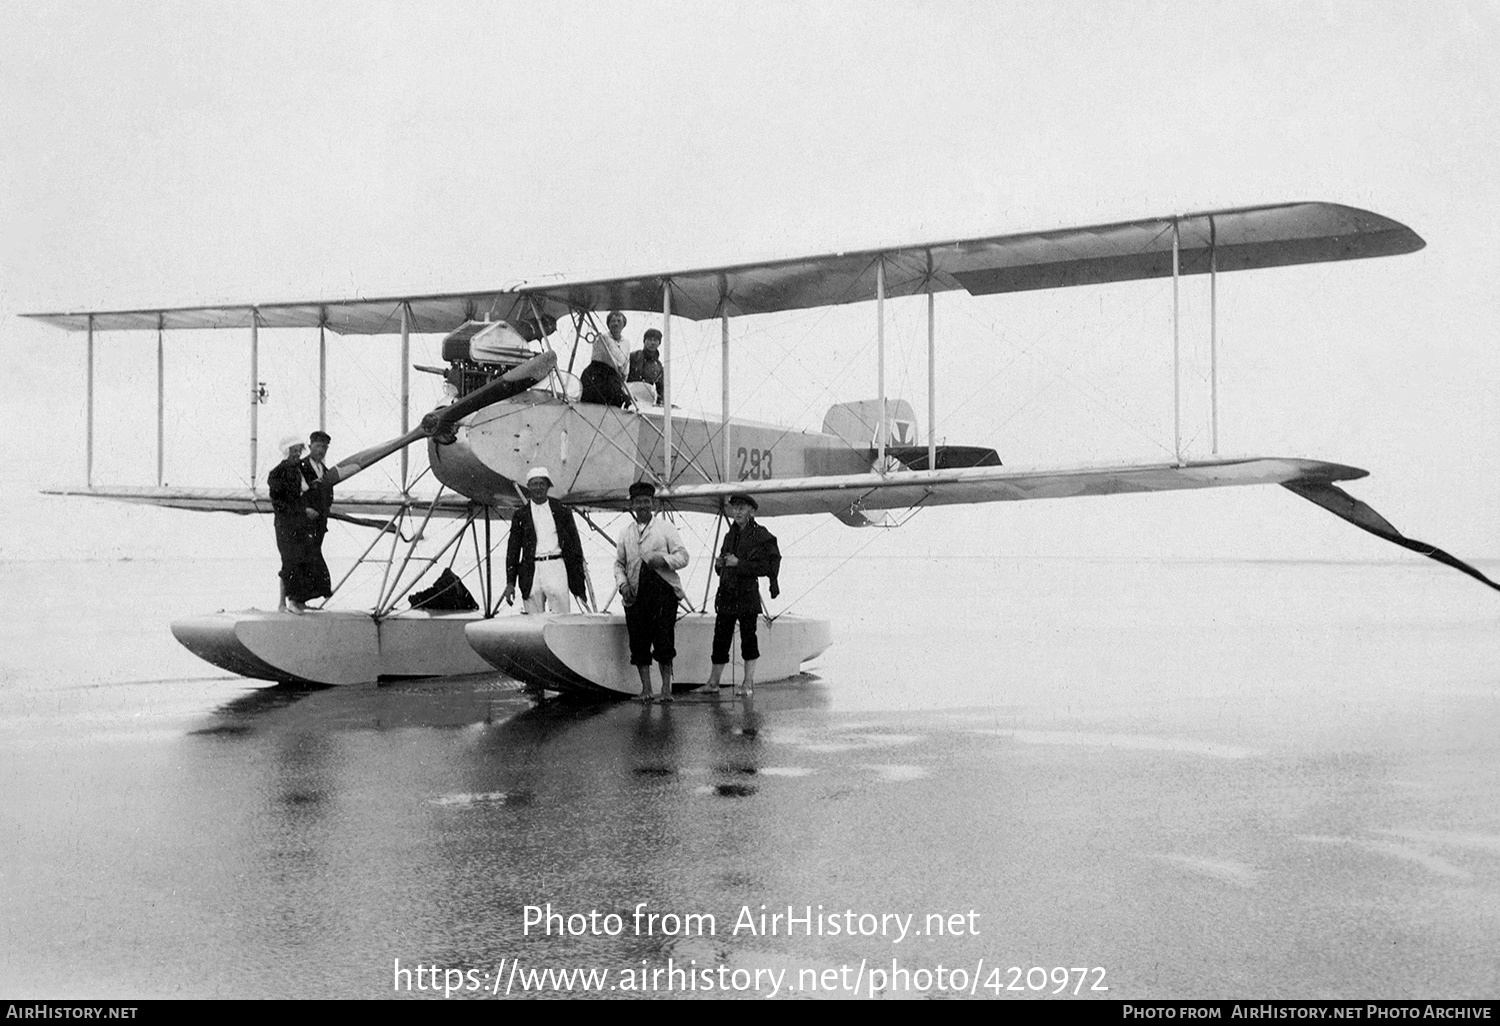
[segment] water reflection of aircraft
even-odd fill
[[[179,639],[203,658],[252,678],[333,682],[472,672],[492,664],[522,680],[561,691],[634,694],[640,685],[627,663],[622,617],[603,612],[556,617],[500,616],[490,566],[491,521],[524,502],[518,485],[533,465],[552,469],[557,498],[579,510],[622,510],[631,481],[654,480],[671,511],[716,514],[733,491],[755,495],[763,517],[826,512],[855,527],[880,523],[890,511],[929,506],[1262,484],[1281,485],[1371,532],[1484,578],[1442,551],[1408,539],[1336,484],[1366,476],[1364,470],[1311,458],[1218,457],[1183,459],[1178,399],[1175,458],[1166,462],[1024,468],[1004,466],[991,447],[937,445],[931,377],[926,445],[919,444],[912,406],[885,394],[885,301],[897,297],[927,296],[929,366],[935,350],[932,310],[939,291],[978,296],[1165,277],[1174,282],[1174,376],[1178,278],[1298,264],[1410,253],[1425,245],[1411,229],[1374,213],[1328,203],[1292,203],[621,278],[520,283],[492,291],[389,298],[29,315],[52,325],[87,333],[89,350],[89,488],[67,492],[195,510],[267,512],[270,504],[257,481],[257,403],[252,395],[248,490],[93,487],[92,376],[95,333],[210,328],[248,331],[254,383],[260,328],[320,328],[344,334],[401,334],[403,435],[345,461],[340,479],[400,452],[404,492],[384,495],[338,492],[335,513],[420,521],[419,535],[434,517],[459,520],[436,556],[391,547],[385,583],[372,611],[323,611],[304,617],[254,611],[199,617],[173,624]],[[729,416],[729,319],[867,301],[874,302],[880,384],[876,398],[834,405],[816,432],[750,422]],[[581,402],[573,371],[579,347],[597,335],[596,313],[609,309],[661,313],[665,372],[660,405],[649,387],[628,408]],[[672,405],[672,328],[681,319],[722,324],[723,400],[718,417],[682,411]],[[396,604],[467,533],[483,551],[477,580],[483,607],[473,614],[397,613]],[[408,427],[409,336],[412,332],[446,333],[440,372],[456,398]],[[829,643],[828,623],[782,615],[762,646],[761,677],[768,680],[794,673]],[[706,679],[710,617],[688,615],[679,624],[678,682],[697,685]],[[405,447],[423,440],[440,490],[430,501],[413,496],[405,467]],[[573,341],[566,367],[553,340],[559,323],[571,324]]]
[[[205,736],[225,736],[311,730],[319,735],[339,730],[383,730],[416,727],[451,729],[502,722],[530,709],[535,703],[492,670],[488,674],[403,681],[384,686],[369,681],[365,687],[337,687],[288,683],[251,690],[221,705],[213,712],[211,721],[190,733]]]

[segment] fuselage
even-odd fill
[[[443,445],[431,439],[428,452],[435,477],[445,485],[475,500],[499,506],[517,505],[520,499],[517,487],[532,467],[545,466],[552,475],[555,496],[565,499],[622,495],[631,482],[644,479],[666,482],[663,410],[653,406],[637,411],[596,404],[568,403],[539,388],[483,409],[460,422],[454,443]],[[729,421],[729,464],[724,460],[723,427],[719,419],[674,410],[672,422],[673,463],[670,484],[674,486],[732,481],[756,481],[865,472],[870,469],[870,455],[838,435],[738,420]]]

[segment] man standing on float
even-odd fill
[[[641,682],[641,701],[650,702],[653,698],[650,669],[653,654],[661,672],[661,701],[672,702],[672,663],[675,656],[675,626],[678,602],[685,596],[678,571],[687,566],[690,558],[674,526],[664,518],[656,516],[655,486],[643,481],[629,486],[629,506],[634,522],[622,532],[617,545],[615,577],[624,604],[631,663],[637,667]]]
[[[734,493],[727,501],[727,515],[732,522],[714,566],[721,579],[716,595],[716,616],[711,658],[710,688],[728,687],[720,680],[728,662],[736,623],[740,629],[743,670],[741,694],[752,696],[758,655],[757,621],[762,612],[762,602],[758,586],[758,577],[768,577],[771,598],[778,597],[781,556],[776,538],[753,518],[759,505],[751,495]]]
[[[534,467],[527,475],[526,488],[530,501],[514,513],[508,543],[506,565],[507,584],[501,598],[507,605],[512,604],[518,582],[526,614],[538,614],[547,611],[566,614],[571,612],[570,593],[577,596],[582,607],[587,608],[585,563],[581,543],[572,511],[548,495],[552,484],[546,467]]]

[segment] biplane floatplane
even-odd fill
[[[420,520],[457,517],[463,525],[441,549],[446,553],[467,531],[484,541],[480,610],[443,614],[394,608],[439,556],[413,561],[416,543],[400,558],[393,541],[386,582],[374,610],[297,616],[256,610],[191,618],[172,625],[186,647],[216,665],[256,679],[334,683],[479,672],[495,666],[524,682],[553,690],[632,695],[640,685],[627,660],[622,616],[605,612],[558,616],[499,615],[490,569],[490,521],[525,502],[520,486],[531,466],[552,470],[555,497],[580,510],[624,510],[627,485],[640,478],[656,481],[666,509],[716,515],[733,491],[754,494],[762,517],[825,512],[857,527],[910,507],[1260,484],[1279,484],[1367,530],[1491,582],[1442,550],[1405,538],[1375,512],[1336,486],[1368,472],[1314,459],[1249,457],[1047,468],[1003,466],[993,448],[936,445],[930,374],[928,443],[918,445],[911,406],[885,396],[885,299],[928,296],[928,353],[933,360],[932,295],[959,289],[975,296],[1166,277],[1174,279],[1174,347],[1178,277],[1392,255],[1417,251],[1424,240],[1402,224],[1364,210],[1326,203],[1289,203],[624,278],[518,284],[494,291],[375,299],[26,315],[88,336],[89,488],[61,492],[196,510],[265,513],[271,509],[255,465],[257,402],[251,399],[251,488],[238,490],[92,487],[93,349],[96,332],[217,328],[249,330],[253,390],[259,328],[320,328],[343,334],[396,334],[402,338],[402,435],[341,464],[343,476],[399,451],[405,483],[406,446],[425,441],[439,493],[429,501],[410,494],[336,493],[334,513]],[[733,420],[729,414],[729,318],[868,301],[876,303],[879,397],[832,407],[819,432]],[[578,402],[577,379],[559,363],[552,337],[559,323],[572,323],[575,353],[607,309],[661,314],[665,371],[662,403],[648,390],[631,409]],[[671,334],[676,319],[723,323],[723,408],[717,417],[684,412],[672,405]],[[454,398],[407,430],[408,339],[414,333],[445,333],[442,372]],[[762,643],[761,679],[789,677],[830,643],[828,623],[781,615]],[[686,616],[679,622],[677,681],[691,687],[707,680],[710,616]]]

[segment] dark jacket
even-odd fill
[[[306,517],[306,509],[310,506],[316,509],[316,504],[304,495],[301,463],[297,461],[284,460],[270,471],[267,481],[270,499],[277,523],[304,530],[315,522]]]
[[[630,352],[628,360],[627,382],[641,381],[654,386],[658,404],[662,401],[664,367],[659,357],[649,358],[646,349],[641,349]]]
[[[776,538],[756,521],[752,520],[742,530],[738,524],[731,525],[726,535],[719,556],[735,555],[739,561],[738,566],[717,568],[721,582],[715,597],[717,613],[736,616],[761,613],[762,607],[757,578],[768,577],[773,597],[780,593],[778,580],[781,558]]]
[[[506,562],[507,585],[518,584],[523,600],[530,595],[535,572],[536,536],[532,516],[535,505],[528,499],[513,516],[508,543]],[[581,600],[586,597],[585,564],[581,543],[572,512],[558,500],[549,497],[548,504],[552,513],[567,575],[569,591]]]
[[[321,539],[327,532],[327,522],[333,499],[332,486],[325,466],[325,477],[320,480],[315,473],[310,458],[304,458],[299,465],[302,476],[307,485],[307,490],[304,496],[305,504],[319,513],[317,521],[309,521],[315,535]]]

